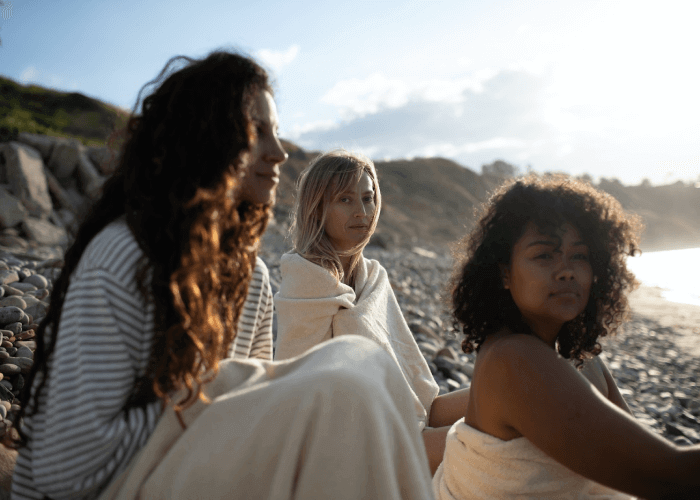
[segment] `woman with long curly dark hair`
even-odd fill
[[[438,499],[501,498],[630,498],[624,492],[648,498],[696,498],[700,492],[700,445],[681,449],[635,421],[604,363],[597,355],[601,353],[600,338],[616,331],[628,313],[627,293],[637,283],[626,267],[626,257],[638,252],[639,219],[623,211],[616,199],[582,182],[558,176],[530,177],[505,184],[492,196],[472,233],[456,249],[458,264],[452,280],[452,304],[456,325],[464,331],[463,351],[477,353],[468,409],[448,434],[444,460],[432,483]]]
[[[244,498],[354,498],[360,489],[372,497],[398,498],[405,490],[421,499],[430,486],[417,428],[400,416],[410,408],[410,395],[401,388],[401,376],[384,354],[365,341],[343,341],[287,363],[228,359],[255,264],[258,242],[270,217],[281,165],[287,156],[277,136],[277,114],[267,74],[253,59],[221,50],[199,60],[181,56],[172,58],[157,78],[141,91],[154,87],[132,114],[116,172],[104,186],[103,194],[78,231],[52,295],[49,310],[38,331],[35,362],[22,395],[19,453],[13,481],[13,498],[213,498],[234,496]],[[359,438],[368,444],[355,452],[349,451]],[[379,392],[367,379],[383,379]]]

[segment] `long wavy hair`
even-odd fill
[[[474,230],[454,247],[455,271],[451,280],[451,300],[456,329],[461,329],[465,335],[462,346],[466,353],[477,351],[488,336],[505,327],[514,332],[532,333],[513,300],[510,291],[503,287],[501,267],[510,264],[513,247],[523,234],[529,222],[533,222],[542,233],[557,237],[557,232],[564,223],[572,224],[589,247],[590,261],[594,278],[585,310],[576,318],[564,324],[557,337],[557,350],[564,358],[576,360],[577,367],[588,354],[595,355],[601,352],[599,338],[615,331],[628,314],[627,292],[636,286],[634,275],[626,268],[626,257],[639,252],[639,234],[642,228],[639,217],[625,212],[616,199],[584,182],[562,176],[532,176],[507,182],[498,189],[484,206]]]
[[[381,195],[375,167],[372,161],[363,155],[342,149],[337,149],[317,156],[300,175],[297,185],[297,191],[290,230],[295,253],[325,268],[339,281],[349,282],[367,244],[376,229],[381,208]],[[327,217],[328,205],[351,186],[357,183],[365,171],[371,178],[374,190],[375,211],[370,222],[370,227],[364,239],[354,247],[346,251],[340,251],[334,248],[324,229]],[[347,278],[344,274],[340,256],[350,256],[350,263]]]
[[[145,301],[153,301],[155,326],[149,362],[144,376],[134,381],[134,389],[124,408],[141,407],[162,397],[167,403],[176,391],[185,390],[174,408],[179,412],[203,396],[200,386],[218,373],[218,365],[233,340],[254,265],[258,242],[271,214],[270,207],[238,202],[238,192],[256,132],[250,117],[255,101],[262,91],[272,92],[267,74],[254,60],[238,54],[218,50],[199,60],[183,56],[173,57],[155,79],[143,86],[128,124],[116,171],[105,184],[102,195],[78,229],[74,243],[66,252],[64,267],[54,286],[47,315],[38,327],[35,361],[21,396],[22,412],[35,413],[48,376],[48,364],[54,351],[61,313],[72,275],[89,243],[105,226],[123,216],[144,254],[136,273],[138,287]],[[18,445],[27,441],[20,430]]]

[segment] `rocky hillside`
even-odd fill
[[[33,86],[23,86],[0,76],[0,246],[26,246],[36,242],[45,245],[64,245],[68,238],[66,230],[98,194],[106,175],[110,173],[108,160],[113,153],[104,144],[114,129],[125,123],[126,115],[122,110],[77,93],[64,93]],[[384,200],[383,210],[374,243],[385,248],[398,247],[411,248],[416,246],[442,252],[472,227],[475,210],[514,168],[500,160],[484,166],[480,174],[442,157],[376,162]],[[647,225],[641,246],[646,250],[700,246],[700,189],[681,183],[665,186],[624,186],[617,181],[603,179],[598,186],[618,198],[623,206],[641,215]],[[283,168],[276,209],[277,230],[282,234],[294,201],[294,187],[298,175],[318,153],[306,151],[291,143],[284,141],[290,158]]]

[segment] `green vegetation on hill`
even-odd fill
[[[76,138],[86,145],[104,145],[107,139],[114,129],[125,125],[128,113],[120,109],[85,96],[79,93],[68,93],[47,89],[34,85],[22,85],[8,78],[0,77],[0,141],[12,140],[20,131],[62,137]]]

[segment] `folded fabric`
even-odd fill
[[[166,408],[153,434],[120,475],[101,494],[98,500],[154,500],[223,499],[237,498],[263,500],[381,498],[391,500],[424,500],[431,497],[430,478],[424,446],[411,412],[411,396],[392,360],[378,347],[365,339],[344,337],[319,346],[303,356],[284,362],[228,359],[221,362],[218,376],[204,388],[211,403],[197,402],[182,412],[186,429],[182,428],[171,406]]]
[[[544,453],[524,437],[506,441],[482,432],[464,423],[463,417],[453,425],[447,435],[444,459],[433,478],[433,492],[437,500],[494,499],[548,499],[633,500],[634,498],[594,482],[572,471]]]
[[[422,354],[419,349],[398,305],[385,269],[375,260],[361,259],[356,272],[355,289],[337,281],[328,271],[296,254],[284,254],[281,259],[282,280],[279,291],[275,296],[275,305],[278,316],[278,327],[275,360],[283,360],[297,356],[314,346],[331,338],[350,334],[363,336],[375,342],[385,350],[397,364],[414,396],[414,404],[420,428],[424,428],[428,421],[430,409],[439,389]]]

